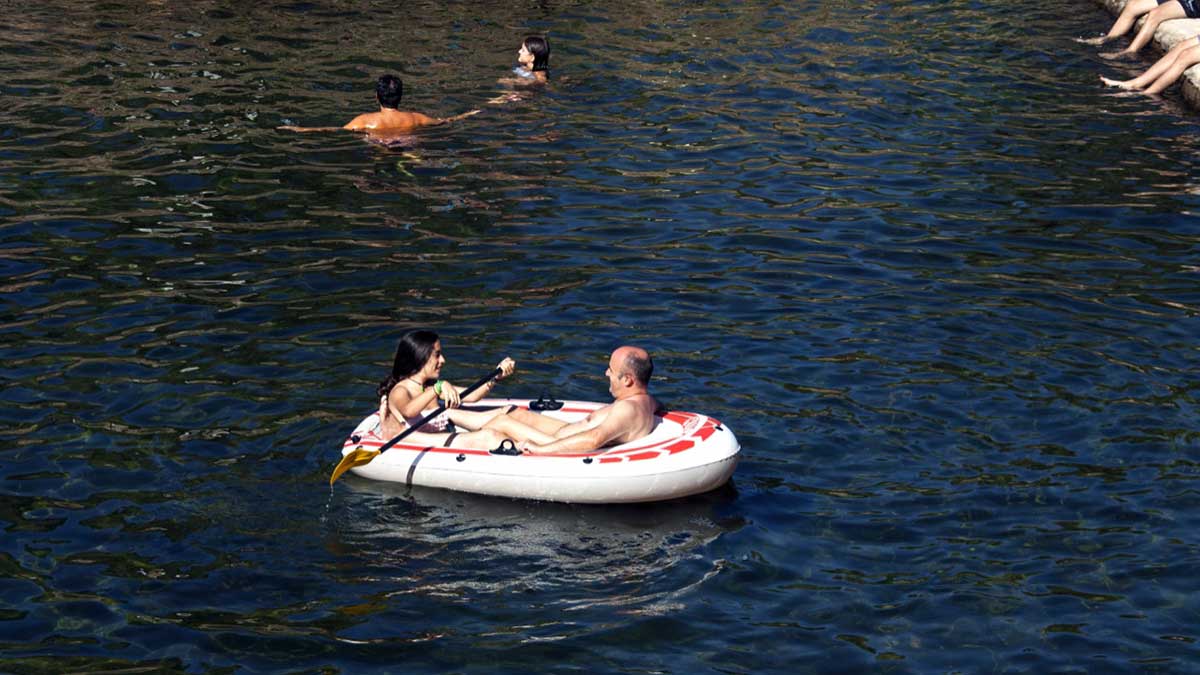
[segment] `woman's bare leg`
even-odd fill
[[[1138,17],[1151,11],[1158,5],[1157,0],[1129,0],[1115,22],[1104,36],[1080,41],[1089,44],[1100,45],[1120,37],[1128,33],[1135,23]]]
[[[456,427],[460,427],[468,430],[478,430],[482,428],[494,418],[507,412],[507,405],[490,410],[481,411],[475,410],[467,410],[460,408],[448,409],[447,414],[449,419]]]
[[[1152,39],[1159,25],[1164,21],[1172,19],[1186,18],[1186,13],[1182,5],[1176,1],[1171,1],[1160,5],[1148,13],[1144,22],[1134,39],[1124,53],[1131,55],[1136,53]]]
[[[497,430],[485,428],[473,431],[458,433],[431,433],[415,431],[406,436],[405,440],[414,445],[425,445],[437,447],[467,448],[488,450],[498,447],[502,441],[509,438]],[[388,441],[402,433],[408,428],[406,423],[391,413],[386,397],[382,397],[379,413],[380,419],[380,437]],[[499,408],[493,411],[480,412],[455,409],[451,411],[451,420],[458,424],[453,413],[469,413],[459,417],[475,422],[479,422],[481,427],[493,418],[503,416],[506,408]]]
[[[545,434],[552,436],[569,423],[554,418],[531,411],[527,409],[518,407],[508,412],[508,417]]]
[[[1126,80],[1118,80],[1101,76],[1102,81],[1106,84],[1124,89],[1143,89],[1151,84],[1175,62],[1184,51],[1200,45],[1194,37],[1178,42],[1165,54],[1161,57],[1149,68],[1137,77]]]
[[[493,430],[507,438],[510,438],[518,443],[527,441],[531,441],[540,445],[554,442],[556,438],[552,435],[532,426],[525,424],[509,415],[501,415],[494,418],[486,425],[485,430]]]
[[[497,448],[507,437],[497,431],[485,428],[481,430],[455,434],[445,447],[489,450]],[[440,436],[449,436],[449,434],[436,434]],[[447,442],[443,439],[443,443]]]
[[[1200,45],[1196,45],[1183,51],[1165,71],[1150,86],[1145,89],[1143,93],[1154,95],[1160,93],[1179,79],[1188,68],[1200,62]]]

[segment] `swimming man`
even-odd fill
[[[347,131],[365,132],[369,135],[390,135],[406,133],[421,127],[442,124],[465,118],[481,111],[475,110],[448,118],[435,118],[416,112],[402,111],[398,109],[403,93],[403,85],[399,78],[388,73],[378,78],[376,85],[376,95],[380,108],[379,112],[366,113],[359,115],[342,127],[312,127],[280,126],[279,129],[297,132]]]

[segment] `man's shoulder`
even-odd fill
[[[624,399],[613,402],[610,407],[615,410],[620,409],[626,414],[633,415],[639,417],[650,416],[657,412],[663,406],[652,396],[647,394],[645,398],[631,399]]]
[[[364,113],[357,116],[342,128],[354,131],[402,131],[428,125],[439,124],[441,120],[417,112],[393,110],[387,110],[378,112]]]
[[[438,123],[439,120],[418,112],[406,111],[391,111],[385,114],[380,112],[380,117],[377,128],[384,129],[409,129]]]
[[[380,113],[364,113],[357,116],[345,125],[343,128],[349,130],[354,130],[359,131],[374,127],[378,120]]]

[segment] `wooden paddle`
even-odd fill
[[[446,409],[444,401],[436,409],[408,427],[402,432],[377,449],[367,449],[360,445],[351,452],[346,454],[335,468],[330,479],[330,486],[344,473],[354,467],[365,465],[434,418]],[[497,368],[460,393],[460,397],[465,397],[502,373],[501,368]]]

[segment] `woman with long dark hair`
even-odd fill
[[[550,50],[548,42],[543,36],[531,35],[524,39],[518,53],[518,61],[520,65],[515,71],[519,77],[541,83],[547,82],[549,78],[549,62]]]
[[[549,65],[550,47],[547,39],[542,36],[530,35],[523,40],[517,55],[518,64],[512,71],[514,76],[501,78],[498,83],[511,87],[513,90],[489,100],[490,104],[497,104],[515,101],[529,97],[533,91],[545,87],[549,81]]]
[[[447,409],[410,436],[419,442],[432,442],[436,439],[421,437],[439,435],[438,441],[446,447],[494,447],[506,437],[493,430],[482,428],[492,419],[505,413],[505,408],[486,411],[470,411],[460,409],[461,404],[477,401],[487,395],[495,386],[496,381],[513,373],[517,364],[507,357],[498,364],[501,374],[466,396],[460,396],[464,389],[441,379],[441,369],[445,362],[439,336],[431,330],[412,330],[403,334],[399,340],[390,373],[379,385],[377,393],[380,397],[380,425],[382,436],[391,438],[420,419],[425,411],[436,407],[440,399]]]

